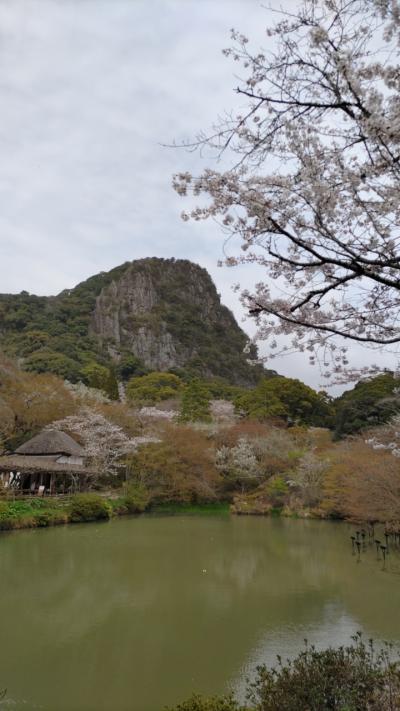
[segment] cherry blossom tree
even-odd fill
[[[78,437],[84,449],[87,462],[91,468],[97,470],[100,475],[105,474],[114,475],[118,473],[122,456],[135,450],[138,445],[147,442],[149,438],[129,438],[120,427],[111,422],[100,413],[93,409],[84,406],[78,413],[51,423],[47,428],[61,430]]]
[[[241,295],[245,306],[258,321],[258,337],[268,340],[272,356],[283,349],[308,352],[311,363],[318,361],[326,375],[350,373],[347,352],[348,343],[352,341],[377,348],[395,348],[400,342],[399,312],[400,302],[400,64],[397,56],[400,31],[400,5],[398,0],[303,0],[296,13],[280,11],[277,23],[267,30],[266,51],[250,51],[248,38],[232,30],[233,47],[223,53],[242,66],[243,76],[236,91],[247,105],[240,113],[228,114],[215,125],[211,135],[201,135],[190,148],[214,149],[229,167],[220,171],[208,168],[198,177],[185,172],[174,176],[174,188],[183,196],[193,192],[200,204],[181,215],[186,219],[216,218],[230,237],[239,238],[243,253],[225,257],[228,265],[249,262],[265,267],[266,279]]]
[[[299,491],[303,503],[307,506],[314,506],[321,502],[322,497],[322,493],[325,474],[328,467],[327,462],[317,457],[313,451],[309,451],[302,456],[288,483]]]
[[[387,450],[395,457],[400,458],[400,415],[395,415],[389,422],[387,425],[381,428],[371,437],[366,440],[366,443],[376,450]]]
[[[225,479],[233,485],[241,485],[242,494],[246,487],[253,486],[257,483],[260,475],[257,459],[250,441],[245,437],[239,437],[237,444],[233,447],[223,446],[216,451],[215,463],[217,468],[222,474]]]

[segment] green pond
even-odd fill
[[[232,689],[241,695],[246,677],[259,662],[273,662],[276,654],[293,655],[302,648],[304,637],[319,646],[347,642],[358,629],[378,640],[400,641],[400,558],[393,549],[384,568],[371,544],[358,561],[351,548],[351,529],[345,524],[300,520],[235,517],[220,514],[203,516],[146,516],[120,519],[105,523],[6,533],[0,535],[0,612],[1,618],[0,687],[8,690],[0,708],[60,711],[158,711],[187,697],[193,691],[216,693]]]

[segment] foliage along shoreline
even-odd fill
[[[0,533],[28,529],[45,528],[76,523],[93,523],[101,521],[107,521],[124,516],[157,516],[194,515],[198,516],[221,515],[232,515],[281,516],[295,518],[318,518],[307,512],[303,514],[297,512],[283,511],[276,509],[268,512],[248,511],[235,511],[234,507],[227,501],[199,504],[189,504],[177,502],[160,503],[144,509],[128,495],[121,492],[120,496],[107,496],[89,493],[60,497],[30,497],[0,500]]]
[[[229,503],[221,502],[202,504],[165,503],[146,508],[139,501],[128,494],[122,493],[118,496],[106,496],[92,493],[78,494],[70,496],[45,498],[39,497],[30,497],[0,500],[0,533],[33,528],[44,528],[75,523],[92,523],[102,521],[108,521],[114,518],[129,515],[176,515],[180,514],[189,515],[229,515],[230,511]]]
[[[78,523],[94,523],[110,521],[123,516],[174,516],[178,515],[193,516],[253,516],[321,520],[330,521],[334,520],[346,523],[346,519],[336,519],[319,516],[314,512],[305,510],[297,511],[270,507],[266,512],[250,508],[241,510],[231,503],[226,501],[198,504],[190,504],[178,502],[160,503],[145,508],[130,496],[122,493],[118,496],[110,496],[88,493],[59,497],[30,497],[0,500],[0,533],[29,529],[47,528]]]
[[[65,431],[82,445],[92,478],[87,481],[87,489],[94,495],[110,496],[111,511],[118,509],[117,499],[121,499],[121,513],[125,512],[124,494],[119,493],[126,487],[131,501],[126,504],[129,513],[162,506],[166,512],[177,506],[217,506],[222,502],[230,502],[232,513],[271,515],[374,522],[399,528],[400,520],[400,485],[398,470],[400,420],[390,419],[400,403],[396,391],[398,381],[391,373],[385,373],[359,385],[341,398],[341,422],[352,426],[354,434],[338,438],[331,415],[333,405],[328,399],[297,380],[276,376],[262,379],[256,387],[243,391],[220,380],[202,381],[197,378],[186,381],[174,373],[155,373],[131,378],[126,389],[126,401],[109,400],[99,389],[65,383],[53,375],[28,373],[0,354],[0,449],[2,465],[6,467],[7,455],[32,436],[47,428]],[[52,525],[70,520],[66,508],[37,503],[35,509],[21,512],[22,503],[12,504],[13,492],[4,487],[0,492],[0,524],[10,529],[25,526]],[[72,494],[79,490],[79,481],[72,482],[64,478],[58,490]],[[321,418],[332,427],[320,427]]]

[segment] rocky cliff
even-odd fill
[[[236,384],[251,384],[257,380],[261,372],[260,366],[250,366],[243,351],[248,339],[236,322],[231,312],[221,304],[215,286],[206,270],[187,260],[148,258],[127,263],[108,272],[99,274],[55,297],[37,297],[23,292],[18,295],[0,295],[0,344],[5,350],[23,358],[30,369],[50,370],[71,379],[79,379],[80,370],[89,362],[95,361],[104,365],[115,363],[128,354],[133,354],[150,370],[183,369],[206,377],[221,376]]]

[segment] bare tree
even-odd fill
[[[182,216],[186,219],[219,218],[227,233],[240,238],[244,256],[227,256],[226,263],[253,262],[265,267],[267,278],[250,292],[243,292],[243,302],[259,322],[259,337],[269,340],[272,356],[283,346],[275,337],[284,336],[283,347],[308,352],[311,363],[319,360],[326,374],[349,372],[346,339],[379,348],[399,345],[400,271],[400,65],[398,59],[400,8],[398,0],[304,0],[295,13],[281,12],[278,23],[267,31],[268,51],[251,52],[247,38],[232,30],[233,47],[224,53],[243,66],[245,75],[236,90],[248,103],[243,114],[231,114],[216,125],[212,135],[202,135],[192,146],[216,148],[218,153],[233,155],[234,161],[226,171],[206,170],[198,178],[184,172],[174,177],[174,186],[180,195],[193,194],[209,199]]]

